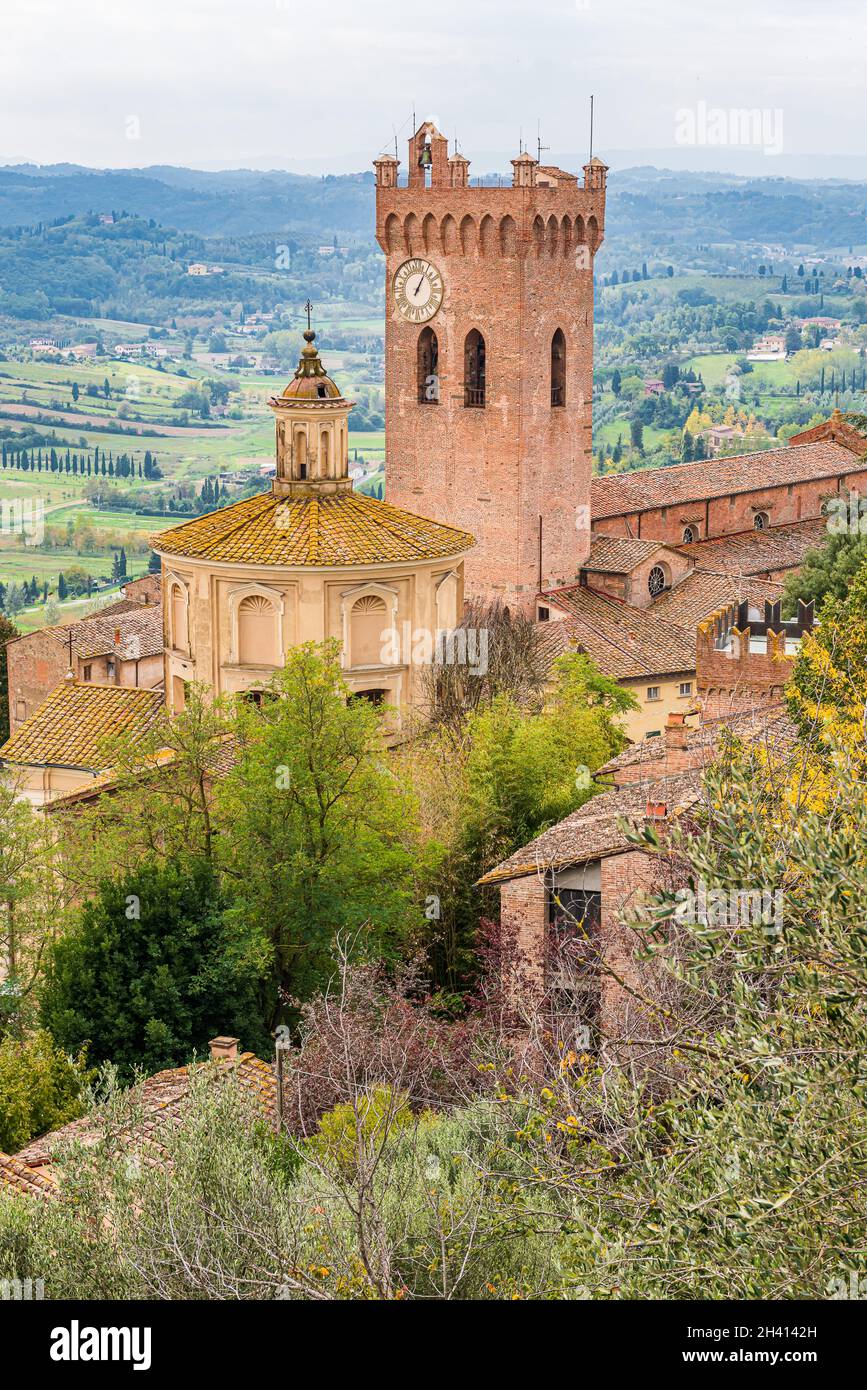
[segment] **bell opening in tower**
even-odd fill
[[[464,383],[464,406],[470,408],[484,408],[486,389],[486,353],[484,336],[476,329],[472,329],[466,338],[464,354],[465,358]]]
[[[428,325],[420,333],[417,346],[417,374],[418,400],[421,405],[439,404],[438,340],[436,333]]]

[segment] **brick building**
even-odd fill
[[[640,907],[641,897],[660,885],[669,868],[664,858],[631,844],[627,829],[649,819],[659,831],[679,819],[702,800],[700,772],[690,769],[659,777],[655,782],[632,782],[599,795],[509,857],[480,880],[480,886],[499,885],[501,923],[509,946],[508,969],[512,976],[511,1001],[520,1027],[522,1016],[546,1002],[574,1013],[588,1030],[588,1047],[629,1035],[643,1017],[643,1010],[619,981],[634,987],[639,985],[638,941],[628,919]]]
[[[398,160],[392,155],[375,160],[377,239],[386,256],[385,379],[388,501],[475,534],[477,547],[466,563],[468,592],[496,595],[531,612],[537,590],[573,580],[590,544],[591,407],[593,364],[593,260],[604,232],[606,167],[596,158],[585,166],[582,179],[521,153],[513,161],[512,186],[470,186],[468,159],[448,150],[448,141],[427,121],[410,138],[408,181],[399,187]]]
[[[569,1010],[588,1030],[588,1044],[609,1057],[615,1055],[617,1041],[653,1031],[653,1023],[639,999],[649,982],[641,957],[646,945],[634,926],[644,896],[685,884],[687,871],[677,858],[663,852],[670,827],[688,821],[704,800],[701,772],[715,758],[723,732],[729,731],[779,757],[793,745],[795,732],[780,705],[694,725],[684,712],[670,716],[662,738],[636,743],[597,771],[596,778],[608,788],[524,846],[484,876],[478,886],[498,886],[503,939],[508,943],[506,982],[518,1030],[527,1016],[538,1006]],[[663,846],[662,853],[651,853],[635,843],[632,833],[649,821]]]
[[[758,453],[594,478],[591,489],[591,510],[594,532],[636,539],[655,540],[675,546],[700,543],[753,530],[763,531],[821,518],[823,503],[833,495],[867,491],[867,439],[836,410],[830,421],[793,437],[788,446]]]
[[[160,606],[131,599],[124,599],[89,617],[70,625],[44,628],[11,640],[6,647],[8,675],[10,730],[13,734],[37,710],[70,670],[77,682],[155,690],[163,681],[164,646]]]
[[[702,709],[707,718],[723,717],[738,711],[752,710],[781,701],[803,634],[812,630],[814,618],[813,603],[800,603],[797,618],[787,621],[781,619],[779,602],[765,604],[764,614],[759,614],[745,603],[729,604],[698,625],[696,651],[696,678]]]

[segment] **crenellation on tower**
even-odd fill
[[[424,122],[409,142],[409,182],[398,187],[396,159],[377,159],[377,239],[386,256],[386,443],[388,500],[475,533],[478,544],[468,567],[468,591],[512,601],[529,610],[537,590],[575,579],[590,544],[589,490],[592,463],[593,259],[604,235],[606,166],[596,159],[585,165],[583,186],[577,176],[521,153],[515,159],[512,186],[469,185],[469,160],[448,152],[448,142],[431,122]]]

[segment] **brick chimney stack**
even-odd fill
[[[689,729],[685,722],[685,714],[681,712],[670,712],[664,730],[664,735],[666,751],[684,751],[688,748],[689,734]]]
[[[234,1037],[224,1036],[218,1036],[209,1041],[211,1059],[215,1061],[237,1061],[240,1039]]]

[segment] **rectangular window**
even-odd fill
[[[647,687],[646,699],[649,701],[656,701],[660,699],[660,687],[656,686]]]
[[[549,926],[547,937],[545,977],[551,1003],[558,1016],[568,1014],[571,1020],[572,1044],[580,1051],[592,1051],[598,1044],[601,1003],[601,892],[578,888],[557,887],[549,889],[548,904]]]
[[[681,682],[679,686],[679,694],[681,697],[690,696],[692,693],[692,684],[691,680],[686,682]]]
[[[83,680],[86,682],[91,680],[92,667],[89,663],[83,667]]]
[[[645,738],[652,738],[661,737],[661,730],[651,730],[646,733]]]
[[[538,621],[543,622],[549,621],[550,615],[550,611],[548,607],[539,606],[538,611]]]

